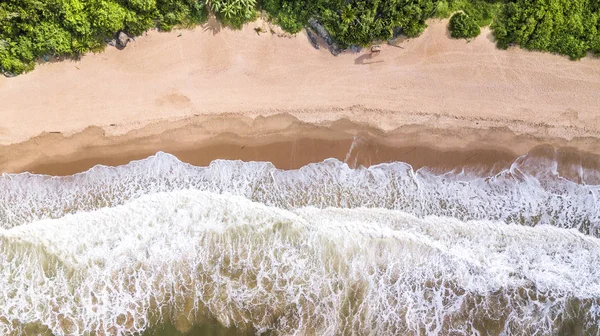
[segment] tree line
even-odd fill
[[[224,24],[236,28],[255,19],[260,11],[264,11],[287,32],[295,33],[306,27],[309,20],[318,20],[341,48],[357,45],[364,46],[376,40],[387,40],[399,34],[418,36],[426,27],[426,19],[434,17],[448,17],[453,14],[458,16],[451,21],[452,36],[469,38],[479,33],[479,27],[491,24],[498,47],[503,48],[516,44],[528,49],[554,52],[567,55],[574,59],[582,58],[589,52],[600,53],[600,0],[219,0],[1,0],[0,5],[0,69],[3,73],[18,74],[31,70],[39,59],[55,56],[64,57],[77,57],[85,52],[102,50],[116,32],[124,31],[131,35],[138,35],[151,28],[168,31],[176,26],[191,27],[205,22],[211,12]]]

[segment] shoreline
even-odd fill
[[[507,128],[473,129],[463,127],[449,128],[433,128],[421,125],[412,125],[386,131],[345,120],[318,124],[304,123],[288,113],[274,116],[251,119],[234,115],[221,115],[209,118],[200,117],[176,122],[157,123],[121,136],[107,136],[100,127],[92,127],[71,136],[56,134],[45,134],[23,143],[0,147],[0,171],[11,173],[26,172],[57,176],[65,176],[85,171],[96,165],[118,166],[153,155],[160,151],[175,155],[182,161],[198,166],[206,166],[216,159],[272,162],[278,169],[297,169],[308,164],[334,158],[346,163],[352,168],[390,162],[406,162],[416,170],[425,166],[438,173],[466,170],[488,176],[507,168],[520,156],[533,152],[532,156],[553,157],[565,168],[560,173],[573,181],[580,182],[572,167],[580,167],[592,171],[600,171],[600,139],[591,137],[566,139],[516,134]],[[585,183],[600,183],[592,179]]]
[[[163,335],[180,334],[287,334],[520,333],[593,334],[600,322],[600,269],[591,266],[600,263],[600,58],[573,62],[555,55],[495,49],[487,31],[470,42],[448,39],[444,21],[432,20],[422,37],[402,42],[400,49],[384,45],[380,56],[347,53],[334,58],[327,50],[313,50],[303,33],[291,38],[254,32],[257,21],[238,32],[213,27],[159,34],[151,33],[122,50],[85,56],[80,62],[46,63],[30,74],[0,81],[0,184],[3,188],[0,207],[0,284],[7,288],[1,293],[0,334],[75,333]],[[216,162],[223,159],[271,163]]]
[[[447,20],[430,20],[423,36],[402,41],[399,48],[383,44],[380,56],[370,57],[366,51],[333,56],[326,50],[313,49],[304,33],[285,37],[274,34],[257,34],[253,28],[269,24],[260,20],[247,25],[240,31],[207,27],[163,33],[151,32],[133,42],[125,50],[107,49],[104,53],[85,55],[80,62],[43,63],[35,71],[13,78],[0,78],[0,99],[4,118],[0,130],[0,172],[29,172],[63,175],[79,172],[97,164],[122,164],[162,151],[174,154],[187,162],[203,165],[217,158],[272,161],[280,168],[288,169],[329,157],[344,158],[355,137],[363,139],[372,151],[360,159],[366,164],[397,159],[415,166],[452,167],[475,152],[487,166],[513,159],[540,145],[549,144],[557,148],[568,147],[576,151],[600,156],[600,59],[588,58],[575,62],[561,56],[512,48],[506,51],[496,49],[487,30],[469,43],[449,38],[446,28]],[[301,152],[282,160],[272,152],[289,153],[294,147]],[[420,148],[420,157],[398,154],[415,147]]]

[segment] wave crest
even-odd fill
[[[4,174],[0,179],[0,187],[4,191],[0,196],[0,225],[6,229],[44,218],[60,218],[66,214],[118,205],[151,193],[190,189],[237,195],[272,206],[288,209],[305,206],[350,208],[365,207],[401,210],[420,217],[434,215],[453,217],[464,221],[482,219],[532,226],[543,224],[575,229],[594,236],[600,236],[600,186],[575,183],[561,177],[556,170],[556,162],[539,158],[520,157],[510,168],[492,176],[481,176],[462,171],[438,175],[424,168],[414,171],[410,165],[403,163],[380,164],[366,168],[350,169],[346,164],[334,159],[308,165],[297,170],[278,170],[271,163],[216,160],[207,167],[196,167],[182,162],[172,155],[160,152],[154,156],[119,167],[98,166],[87,172],[65,177],[55,177],[27,174]],[[571,170],[582,170],[576,167]]]

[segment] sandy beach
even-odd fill
[[[30,172],[63,175],[85,170],[96,164],[118,165],[162,151],[173,153],[186,162],[204,165],[217,158],[270,161],[280,168],[294,168],[332,156],[356,166],[398,160],[417,166],[453,166],[486,163],[487,167],[501,166],[537,146],[545,144],[571,148],[579,159],[600,154],[600,59],[588,58],[576,62],[560,56],[514,49],[504,51],[496,49],[488,30],[470,42],[448,38],[447,21],[432,20],[422,36],[382,47],[381,55],[372,58],[366,50],[334,57],[324,48],[314,49],[303,32],[293,37],[269,31],[268,23],[257,21],[236,32],[212,22],[192,30],[179,30],[168,33],[150,32],[121,51],[108,47],[104,53],[86,55],[81,60],[42,64],[30,73],[13,78],[0,78],[0,97],[3,122],[0,127],[0,172]],[[257,34],[253,29],[259,25],[268,33]]]

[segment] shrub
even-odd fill
[[[529,49],[555,52],[568,55],[573,59],[578,59],[585,56],[589,52],[597,52],[600,45],[600,1],[596,0],[516,0],[505,5],[494,21],[492,26],[498,47],[505,48],[512,44],[518,44],[524,48]]]
[[[244,23],[254,20],[257,16],[256,5],[256,0],[208,0],[207,3],[209,7],[224,24],[238,29],[241,28]]]
[[[458,12],[451,17],[449,25],[449,29],[453,38],[474,38],[480,34],[480,28],[476,21],[471,17],[463,12]]]

